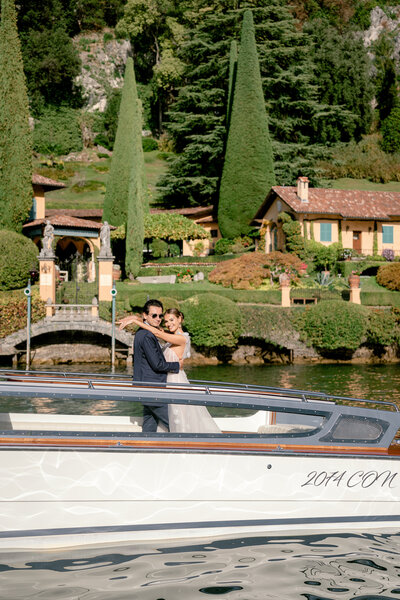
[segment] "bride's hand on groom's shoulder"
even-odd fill
[[[142,324],[142,320],[138,316],[134,315],[130,315],[130,316],[125,317],[117,321],[116,324],[119,325],[119,330],[120,330],[124,329],[127,325],[132,324],[139,326]]]

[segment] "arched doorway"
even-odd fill
[[[56,245],[55,252],[58,262],[60,272],[64,279],[68,280],[89,281],[94,281],[95,277],[93,266],[93,257],[94,251],[90,244],[86,239],[68,237],[64,237],[59,239]]]

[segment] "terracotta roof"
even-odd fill
[[[301,201],[297,195],[297,187],[274,186],[271,190],[263,204],[254,216],[254,220],[262,218],[265,214],[267,207],[276,195],[289,205],[297,214],[314,214],[339,215],[343,218],[371,219],[388,220],[392,217],[400,215],[400,192],[384,192],[353,190],[343,190],[320,188],[308,188],[308,202]]]
[[[32,184],[40,185],[47,188],[48,190],[52,190],[64,188],[66,187],[66,184],[62,183],[63,182],[56,181],[38,174],[33,174],[32,177]]]
[[[95,229],[100,230],[102,223],[92,221],[85,219],[81,219],[62,214],[58,214],[53,216],[49,219],[52,225],[56,227],[63,227],[85,229]],[[22,228],[29,228],[34,227],[39,225],[43,225],[46,223],[46,219],[36,219],[25,224]],[[110,225],[111,230],[116,228]]]
[[[51,217],[55,215],[59,215],[61,214],[72,217],[83,218],[90,218],[88,217],[97,218],[102,218],[103,213],[103,209],[46,209],[46,217]]]

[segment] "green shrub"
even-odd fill
[[[394,262],[392,263],[387,263],[380,266],[378,270],[376,279],[378,284],[392,291],[396,290],[396,291],[400,290],[400,262]]]
[[[382,142],[382,147],[385,152],[391,153],[395,153],[400,151],[400,107],[397,106],[393,108],[389,115],[383,122],[381,126],[381,133],[383,137]]]
[[[233,302],[216,294],[208,293],[193,296],[181,304],[181,308],[185,316],[185,325],[190,333],[193,344],[210,348],[223,346],[232,347],[237,343],[241,330],[241,319],[239,307]]]
[[[216,243],[214,248],[216,256],[217,255],[221,255],[225,254],[230,253],[235,242],[231,239],[225,238],[220,238]]]
[[[383,347],[391,345],[398,342],[400,333],[400,331],[397,319],[395,315],[392,311],[382,310],[375,310],[370,310],[366,333],[368,344],[375,347]]]
[[[153,257],[158,258],[162,257],[166,257],[168,254],[168,243],[163,240],[159,239],[154,239],[150,245]]]
[[[154,139],[150,137],[142,137],[142,147],[144,152],[151,152],[158,149],[158,142]]]
[[[337,242],[333,243],[328,246],[313,240],[307,240],[305,243],[305,247],[306,257],[314,262],[314,267],[318,270],[332,270],[335,266],[343,250],[341,245]]]
[[[365,335],[367,327],[367,309],[358,305],[341,301],[329,301],[309,306],[294,316],[294,324],[300,333],[302,339],[315,348],[323,352],[346,350],[353,351],[359,347]]]
[[[4,292],[0,294],[0,338],[5,337],[17,331],[26,327],[27,323],[27,299],[21,290],[13,292]],[[45,317],[45,303],[39,298],[39,288],[32,287],[31,312],[31,322],[34,323]]]
[[[40,153],[62,155],[82,150],[83,146],[81,132],[78,120],[79,112],[71,108],[62,107],[60,108],[47,108],[35,125],[33,133],[34,150]]]
[[[352,142],[346,145],[341,145],[335,148],[332,153],[332,158],[330,162],[319,163],[318,166],[325,177],[329,179],[349,178],[360,179],[367,179],[379,183],[386,183],[390,181],[400,181],[400,164],[397,156],[385,153],[380,144],[380,137],[378,133],[373,135],[365,136],[360,143]]]
[[[29,277],[29,271],[33,268],[38,269],[38,248],[31,240],[21,234],[6,230],[0,230],[0,290],[8,290],[17,289],[23,287],[27,284]]]
[[[179,301],[172,297],[162,294],[152,294],[150,289],[145,292],[136,292],[129,296],[129,301],[131,310],[135,312],[141,312],[144,305],[150,297],[152,299],[157,299],[162,302],[164,309],[175,307],[179,307]]]
[[[279,215],[279,218],[282,222],[282,228],[285,235],[285,242],[286,250],[295,254],[303,259],[305,256],[305,241],[301,233],[301,227],[300,222],[294,219],[293,216],[285,212],[281,212]]]

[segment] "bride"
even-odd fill
[[[131,316],[131,322],[151,332],[157,337],[166,342],[163,351],[166,360],[172,362],[190,357],[190,335],[182,330],[182,325],[184,314],[174,307],[166,311],[164,315],[164,321],[169,333],[143,322],[139,317]],[[184,405],[170,404],[168,409],[169,425],[170,432],[207,433],[220,433],[220,430],[209,413],[205,406],[191,405]],[[167,383],[190,383],[185,372],[182,368],[177,374],[173,373],[168,373],[167,378]]]

